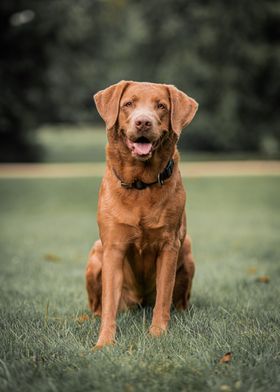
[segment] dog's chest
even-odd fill
[[[120,224],[124,231],[124,236],[128,241],[131,244],[136,248],[140,255],[147,249],[158,251],[166,240],[170,237],[171,233],[175,231],[178,224],[179,216],[177,215],[166,206],[163,208],[154,208],[150,205],[138,206],[137,205],[122,216],[123,221]]]
[[[139,215],[139,218],[134,227],[134,233],[133,238],[134,245],[141,255],[144,249],[149,248],[153,249],[159,246],[162,240],[164,239],[165,235],[164,236],[166,226],[164,214],[157,213],[153,213],[153,210],[146,213]]]

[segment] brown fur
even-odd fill
[[[138,304],[154,304],[152,323],[149,332],[156,337],[167,329],[172,301],[178,309],[186,309],[189,300],[194,272],[194,261],[192,255],[190,238],[186,234],[185,195],[178,166],[179,157],[176,144],[182,128],[190,123],[197,109],[197,102],[173,86],[160,84],[123,81],[95,94],[96,106],[107,127],[108,142],[106,154],[107,158],[106,172],[100,188],[98,208],[98,220],[100,239],[94,245],[90,253],[86,273],[87,288],[90,308],[95,315],[101,316],[101,327],[97,347],[114,343],[116,328],[116,312]],[[143,190],[127,189],[121,186],[119,178],[124,182],[131,183],[137,179],[147,183],[154,182],[158,174],[164,170],[171,157],[175,162],[172,175],[162,186],[156,184]],[[136,156],[128,145],[128,139],[134,141],[139,135],[148,137],[154,145],[148,156]],[[136,120],[140,118],[149,119],[152,125],[147,129],[136,129]]]

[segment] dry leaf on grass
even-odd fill
[[[257,279],[258,282],[263,283],[269,283],[270,281],[270,277],[266,275],[261,275],[263,276],[259,276]]]
[[[222,364],[226,363],[227,365],[232,359],[232,352],[227,352],[227,353],[223,355],[224,356],[220,359],[219,363]]]
[[[247,269],[247,273],[251,274],[255,274],[257,272],[257,268],[253,266],[252,266]]]
[[[84,322],[89,320],[90,318],[87,314],[84,314],[80,315],[77,319],[76,317],[76,321],[80,323],[80,324],[84,323]]]
[[[45,261],[56,262],[60,261],[61,259],[60,257],[56,255],[51,253],[48,253],[44,255],[44,259]]]

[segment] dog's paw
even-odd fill
[[[102,333],[100,334],[96,344],[95,347],[96,350],[102,349],[102,348],[107,346],[111,346],[115,344],[115,331],[102,331]]]
[[[92,349],[92,351],[97,351],[103,349],[103,348],[112,346],[116,343],[115,342],[114,340],[98,340],[98,341]]]
[[[167,327],[168,326],[151,325],[149,329],[149,334],[155,337],[157,337],[161,336],[166,333]]]

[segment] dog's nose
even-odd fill
[[[149,130],[152,126],[152,122],[151,121],[148,117],[142,116],[141,117],[137,117],[135,120],[135,126],[137,130],[141,131],[145,130]]]

